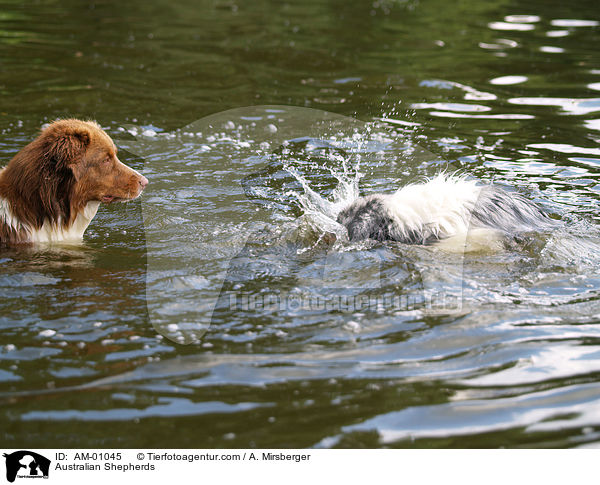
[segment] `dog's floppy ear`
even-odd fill
[[[78,158],[83,154],[90,142],[90,132],[88,128],[84,126],[66,126],[52,127],[51,125],[50,129],[54,128],[48,135],[48,153],[58,169],[67,169],[71,165],[76,163]]]

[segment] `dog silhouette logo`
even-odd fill
[[[14,482],[17,476],[31,478],[48,478],[50,465],[51,461],[45,457],[35,452],[25,450],[21,450],[8,454],[4,454],[6,465],[6,477],[9,482]]]

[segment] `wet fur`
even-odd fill
[[[467,233],[476,229],[486,229],[511,234],[526,231],[547,229],[556,223],[536,204],[517,193],[508,191],[493,185],[481,185],[475,181],[455,176],[440,175],[422,184],[409,185],[390,195],[378,194],[359,198],[339,213],[337,221],[345,226],[351,241],[370,239],[381,241],[390,240],[408,244],[427,244]]]

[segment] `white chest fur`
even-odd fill
[[[25,230],[29,235],[28,242],[76,242],[81,240],[85,231],[93,218],[96,214],[100,204],[98,201],[91,201],[85,207],[77,216],[72,224],[65,228],[60,221],[52,223],[46,219],[41,228],[37,229],[32,228],[24,224],[16,218],[10,209],[8,202],[4,199],[0,198],[0,221],[4,223],[18,231]]]

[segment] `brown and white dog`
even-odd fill
[[[115,144],[96,122],[73,119],[57,120],[44,128],[38,138],[19,151],[4,169],[0,169],[0,244],[47,242],[68,242],[81,240],[86,229],[98,210],[100,203],[131,200],[139,196],[149,182],[145,177],[119,161]]]

